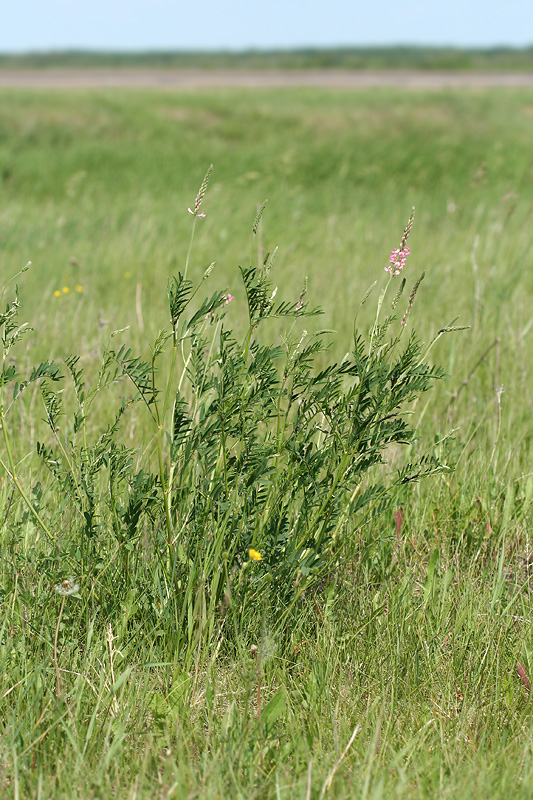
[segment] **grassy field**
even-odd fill
[[[389,451],[396,467],[423,449],[456,468],[398,491],[393,508],[362,526],[354,516],[322,582],[299,598],[291,615],[275,618],[276,599],[266,590],[252,594],[245,605],[204,615],[196,594],[182,620],[162,609],[161,571],[141,560],[132,585],[119,578],[120,551],[100,531],[98,564],[72,598],[53,591],[77,559],[76,519],[36,453],[37,441],[47,441],[38,389],[14,405],[8,423],[18,475],[58,539],[48,543],[3,470],[1,490],[0,792],[4,797],[233,798],[530,797],[533,792],[531,712],[527,682],[533,671],[531,612],[532,391],[532,318],[533,98],[527,91],[369,92],[224,90],[213,93],[138,92],[3,92],[0,96],[0,234],[3,284],[31,259],[32,269],[19,278],[23,320],[33,325],[17,357],[23,366],[76,353],[94,386],[101,351],[118,340],[149,359],[149,344],[168,323],[167,279],[185,268],[192,226],[196,229],[188,276],[198,281],[209,264],[217,262],[204,294],[218,290],[235,295],[224,320],[240,335],[246,334],[245,294],[237,265],[249,264],[251,228],[260,203],[268,198],[255,243],[260,255],[280,246],[271,275],[281,297],[296,303],[307,275],[309,304],[323,306],[324,315],[306,320],[306,330],[331,329],[329,351],[318,356],[320,367],[353,348],[353,321],[364,293],[374,281],[385,282],[384,270],[414,205],[416,211],[400,318],[415,280],[426,271],[409,319],[425,343],[454,318],[470,329],[445,335],[430,352],[432,361],[443,366],[448,376],[410,407],[416,438],[404,455]],[[129,446],[155,453],[147,416],[136,412],[124,433]],[[201,209],[207,217],[193,221],[188,213],[209,163],[215,167]],[[97,401],[91,435],[109,415],[106,393]],[[374,294],[357,319],[363,331],[373,323]],[[265,336],[277,341],[285,329],[283,320],[271,320]],[[187,647],[174,628],[189,625]]]
[[[55,51],[42,53],[0,54],[0,68],[78,68],[82,67],[105,68],[154,68],[241,69],[399,69],[432,70],[531,71],[533,64],[533,47],[517,48],[506,47],[482,48],[424,47],[399,46],[395,47],[343,48],[304,48],[292,50],[265,50],[205,52],[156,51],[134,52]]]

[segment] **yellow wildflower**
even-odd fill
[[[61,291],[57,290],[54,291],[54,296],[57,297],[61,297]]]
[[[75,291],[79,293],[83,293],[84,292],[84,288],[82,285],[78,284],[75,287]]]
[[[70,293],[70,288],[67,286],[63,286],[62,289],[63,294],[67,294]]]
[[[258,561],[262,560],[262,556],[259,552],[252,548],[252,549],[249,550],[249,555],[250,559],[254,561]]]

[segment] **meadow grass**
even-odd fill
[[[83,68],[192,69],[216,70],[221,69],[245,70],[292,69],[345,69],[468,70],[483,71],[519,70],[528,71],[532,68],[533,48],[496,47],[487,49],[476,48],[432,47],[398,46],[394,47],[342,48],[302,48],[290,50],[254,50],[237,52],[223,51],[216,52],[158,51],[117,52],[57,51],[44,53],[0,54],[0,69],[70,69]]]
[[[32,269],[19,278],[23,317],[35,330],[25,335],[22,359],[28,364],[77,353],[93,385],[103,347],[128,345],[145,358],[160,328],[168,327],[167,278],[184,270],[193,222],[188,212],[209,162],[215,164],[196,229],[188,276],[197,282],[212,261],[217,261],[204,295],[217,289],[235,296],[224,317],[239,336],[246,333],[245,294],[237,267],[250,261],[250,232],[259,203],[269,198],[254,244],[260,254],[280,247],[270,279],[296,304],[306,275],[310,304],[324,307],[324,315],[304,321],[308,330],[332,329],[330,351],[317,355],[319,367],[353,348],[353,320],[363,294],[376,279],[380,281],[413,205],[418,209],[405,273],[409,285],[397,311],[402,317],[411,285],[426,270],[409,320],[426,343],[454,317],[471,329],[442,338],[430,353],[449,375],[410,407],[416,435],[404,454],[390,446],[385,476],[426,450],[456,469],[399,490],[393,507],[364,526],[347,526],[344,543],[319,584],[299,598],[297,612],[278,625],[272,615],[278,599],[263,585],[242,609],[223,597],[213,632],[201,593],[191,595],[185,623],[162,610],[163,589],[154,585],[148,558],[136,565],[139,590],[123,589],[113,547],[101,552],[98,578],[70,597],[54,591],[74,558],[66,499],[46,474],[34,450],[44,437],[43,406],[37,390],[13,407],[10,429],[18,470],[36,505],[56,504],[59,548],[44,556],[37,527],[4,473],[0,491],[2,530],[2,726],[0,779],[5,796],[73,797],[326,797],[531,796],[531,719],[528,692],[515,665],[532,674],[530,575],[531,476],[531,222],[533,171],[530,149],[533,105],[528,91],[399,92],[231,91],[212,93],[2,92],[0,106],[0,144],[2,273],[7,279],[31,259]],[[156,449],[146,413],[135,411],[124,432],[133,445]],[[101,432],[112,417],[111,391],[99,398],[89,433]],[[268,320],[265,341],[276,341],[285,328],[282,320]],[[359,328],[371,326],[375,305],[369,301],[359,313]],[[176,631],[188,626],[188,647]]]

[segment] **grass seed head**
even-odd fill
[[[195,200],[194,209],[188,208],[189,213],[196,217],[196,216],[205,217],[205,213],[199,214],[198,212],[208,187],[209,182],[211,174],[213,170],[213,164],[211,164],[208,169],[205,175]]]
[[[269,200],[265,199],[259,208],[257,213],[252,227],[252,230],[254,237],[257,233],[258,227],[262,217],[264,210]]]

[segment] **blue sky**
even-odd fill
[[[470,46],[489,46],[497,44],[520,46],[533,44],[533,0],[398,0],[242,0],[56,0],[0,0],[0,52],[72,48],[129,50],[150,49],[232,49],[351,45],[416,44]]]

